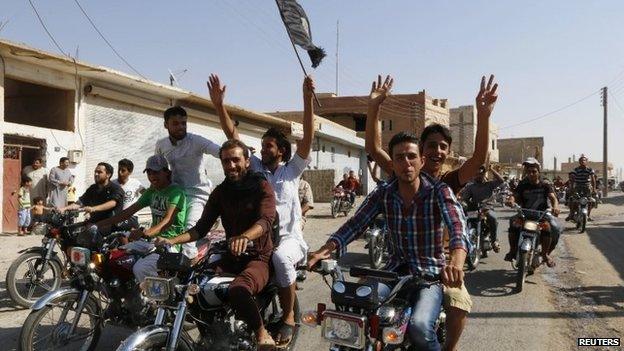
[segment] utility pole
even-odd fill
[[[608,92],[607,87],[602,87],[602,95],[603,117],[604,118],[603,125],[603,186],[603,197],[607,197],[608,191],[608,153],[607,140],[608,136],[607,129],[608,123],[608,109],[607,111],[608,101],[607,96]]]
[[[335,53],[336,59],[336,66],[335,87],[335,93],[337,97],[339,93],[338,89],[339,85],[339,20],[337,20],[336,35],[336,55]]]

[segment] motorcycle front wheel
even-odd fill
[[[340,204],[339,201],[338,201],[334,199],[331,203],[331,214],[333,218],[337,218],[339,212],[339,208]]]
[[[470,240],[473,246],[473,250],[466,256],[466,262],[469,270],[475,270],[478,265],[480,261],[481,253],[481,247],[480,242],[481,244],[480,236],[475,228],[470,228]]]
[[[57,260],[49,259],[44,266],[44,258],[41,253],[35,252],[28,252],[21,255],[13,262],[9,268],[5,279],[9,296],[14,302],[23,307],[29,308],[41,297],[47,293],[55,290],[60,287],[62,279],[62,269],[60,264]]]
[[[516,292],[522,292],[525,280],[527,275],[529,262],[528,261],[528,252],[521,252],[519,256],[520,256],[517,264],[516,287]]]
[[[579,233],[581,233],[585,232],[586,228],[587,220],[587,215],[583,214],[580,216],[580,220],[578,224]]]
[[[19,350],[25,351],[44,350],[72,350],[89,351],[94,350],[101,334],[101,312],[95,299],[91,296],[87,298],[82,311],[76,311],[80,298],[80,294],[75,292],[62,295],[40,310],[32,311],[27,318],[21,330],[19,342]],[[70,330],[74,322],[77,322],[74,331],[70,335]],[[78,321],[75,320],[78,315]]]
[[[378,235],[371,235],[368,245],[369,253],[369,258],[370,264],[372,269],[378,269],[382,266],[383,262],[384,255],[386,243],[385,242],[385,234],[381,233]]]

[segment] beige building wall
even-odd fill
[[[474,152],[477,127],[476,109],[472,104],[450,109],[450,124],[449,126],[453,139],[451,150],[463,157],[468,157],[472,156]],[[490,161],[495,163],[499,162],[499,152],[497,143],[498,135],[498,128],[494,123],[490,122],[490,127],[488,145],[489,149]]]
[[[543,153],[544,141],[543,137],[530,137],[526,138],[515,138],[499,139],[497,140],[499,153],[499,162],[507,164],[521,164],[527,157],[535,157],[543,166]]]

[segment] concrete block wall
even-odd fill
[[[310,185],[312,189],[314,200],[316,202],[330,202],[332,198],[332,190],[336,183],[334,182],[336,171],[332,169],[318,170],[311,169],[304,171],[304,177]]]

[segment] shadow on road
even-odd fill
[[[610,204],[618,206],[620,206],[624,205],[624,196],[620,196],[614,196],[606,198],[603,198],[602,201],[603,204]]]
[[[576,312],[553,312],[531,311],[502,311],[498,312],[474,312],[470,313],[470,318],[477,318],[490,319],[497,318],[501,319],[514,318],[541,319],[584,319],[582,318],[588,319],[593,317],[593,312],[591,315],[584,311]],[[620,317],[624,315],[624,312],[616,311],[609,311],[596,313],[600,317],[609,318],[616,317]]]
[[[467,289],[471,295],[475,296],[492,297],[496,297],[507,296],[515,294],[514,288],[515,286],[514,280],[515,276],[515,271],[498,269],[499,270],[479,270],[477,269],[466,276],[465,284]]]
[[[617,228],[606,228],[602,227],[592,228],[588,228],[587,231],[590,241],[605,257],[619,274],[622,280],[624,277],[624,256],[622,253],[624,250],[624,226]]]
[[[6,289],[6,283],[7,282],[4,281],[0,282],[0,313],[3,312],[9,312],[13,311],[22,310],[26,308],[21,307],[11,300]],[[2,339],[0,336],[0,340]]]
[[[598,305],[609,307],[621,313],[620,315],[624,316],[624,286],[586,286],[588,287],[568,288],[559,289],[564,293],[576,299],[585,305],[593,306]],[[596,310],[596,313],[600,315],[602,313]]]

